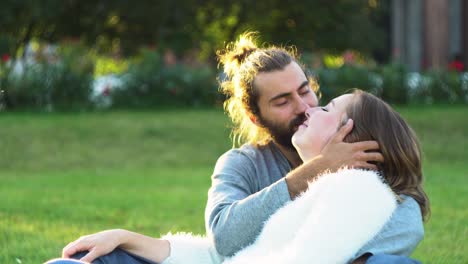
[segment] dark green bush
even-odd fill
[[[390,64],[381,66],[372,70],[363,67],[347,66],[335,69],[322,69],[316,70],[313,74],[317,79],[319,83],[322,96],[322,102],[327,102],[331,99],[344,93],[348,92],[353,88],[358,88],[370,92],[379,96],[389,103],[400,104],[408,104],[412,103],[421,104],[444,103],[468,103],[468,73],[463,73],[444,71],[408,72],[404,65],[398,64]]]
[[[7,107],[13,110],[44,110],[48,111],[57,110],[78,110],[90,107],[89,99],[93,77],[93,65],[90,59],[86,56],[83,48],[75,47],[66,47],[58,50],[54,58],[38,58],[35,62],[21,63],[23,70],[17,72],[12,70],[12,66],[4,66],[1,83],[6,95]]]
[[[96,94],[91,97],[93,82],[94,63],[84,47],[74,45],[60,47],[56,53],[56,58],[36,58],[34,63],[23,63],[23,71],[19,73],[12,73],[13,63],[0,62],[0,91],[0,109],[23,110],[79,110],[94,107],[135,108],[139,109],[178,106],[208,106],[219,105],[223,99],[222,95],[218,92],[217,73],[214,66],[209,65],[194,67],[182,64],[165,65],[161,56],[157,51],[145,50],[135,59],[131,59],[128,70],[115,78],[119,82],[118,86],[106,91],[101,97],[95,98]],[[335,69],[321,68],[312,73],[317,78],[324,103],[337,96],[357,88],[374,93],[390,103],[402,104],[415,103],[468,103],[468,73],[460,73],[444,71],[433,71],[418,73],[409,72],[402,64],[388,64],[370,69],[363,66],[348,65]],[[99,106],[100,101],[107,102]]]
[[[455,72],[429,71],[431,72],[426,73],[430,80],[428,84],[429,95],[432,102],[437,103],[448,103],[463,102],[463,93],[462,88],[461,77],[459,73]]]
[[[409,99],[408,94],[409,89],[408,82],[408,72],[404,65],[395,63],[382,66],[376,71],[381,77],[383,82],[382,87],[381,95],[382,99],[388,102],[400,104],[407,104]]]
[[[361,66],[345,65],[336,69],[320,69],[316,71],[316,77],[319,83],[323,101],[326,102],[339,95],[349,92],[355,88],[370,92],[377,93],[379,89],[379,81],[377,76],[367,69]]]
[[[172,106],[189,106],[214,105],[218,97],[215,72],[210,67],[206,66],[195,68],[180,64],[165,66],[159,53],[154,51],[144,50],[141,56],[141,59],[136,61],[129,66],[129,72],[121,76],[124,83],[122,89],[115,89],[112,93],[113,106],[117,108],[150,108]]]

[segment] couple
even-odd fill
[[[293,51],[277,47],[257,48],[251,34],[245,34],[235,43],[228,45],[225,51],[218,54],[228,77],[222,84],[222,90],[229,97],[224,106],[234,124],[233,135],[235,141],[246,142],[242,147],[228,151],[218,161],[214,170],[205,215],[208,238],[177,234],[157,239],[124,230],[110,230],[83,237],[67,245],[63,251],[63,258],[71,257],[97,263],[346,263],[415,263],[408,257],[423,237],[423,218],[429,213],[429,202],[422,188],[421,160],[419,146],[415,135],[403,119],[383,101],[369,94],[359,91],[336,98],[325,107],[319,107],[313,80],[307,78]],[[360,168],[367,170],[337,169],[344,166]],[[63,259],[49,263],[66,263]]]

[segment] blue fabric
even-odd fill
[[[46,264],[83,264],[84,262],[78,260],[68,259],[56,259],[46,262]]]
[[[366,264],[420,264],[422,263],[418,261],[404,256],[391,255],[385,254],[379,254],[369,257],[369,258],[366,262]]]
[[[93,261],[92,264],[158,264],[155,262],[151,261],[139,256],[137,256],[120,249],[116,249],[108,254],[100,257]],[[77,261],[85,256],[89,252],[81,252],[72,256],[72,259],[58,259],[47,262],[47,264],[83,264],[86,262]]]

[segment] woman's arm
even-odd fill
[[[121,229],[115,229],[113,230],[107,230],[94,234],[81,237],[77,240],[70,243],[63,250],[62,257],[69,258],[76,253],[84,251],[88,251],[88,254],[83,257],[80,261],[91,262],[101,256],[108,254],[118,247],[128,252],[159,263],[165,260],[170,254],[170,245],[167,240],[157,239]]]
[[[194,235],[187,233],[167,234],[161,239],[153,238],[129,231],[120,229],[109,230],[82,237],[66,246],[63,250],[63,257],[68,258],[79,252],[88,251],[88,253],[80,260],[86,262],[91,262],[96,259],[111,252],[118,247],[130,253],[158,263],[171,264],[195,263],[216,264],[222,263],[223,259],[216,251],[211,241],[205,237]]]
[[[124,250],[128,252],[142,257],[155,262],[160,263],[170,256],[171,246],[168,240],[158,239],[147,236],[129,231],[125,230],[121,230],[125,233],[122,238],[122,242],[119,247]]]

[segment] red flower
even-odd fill
[[[455,60],[453,61],[449,64],[449,69],[452,70],[460,72],[464,71],[464,67],[463,62]]]
[[[2,62],[7,63],[10,59],[10,55],[9,54],[5,54],[3,55],[2,56]]]

